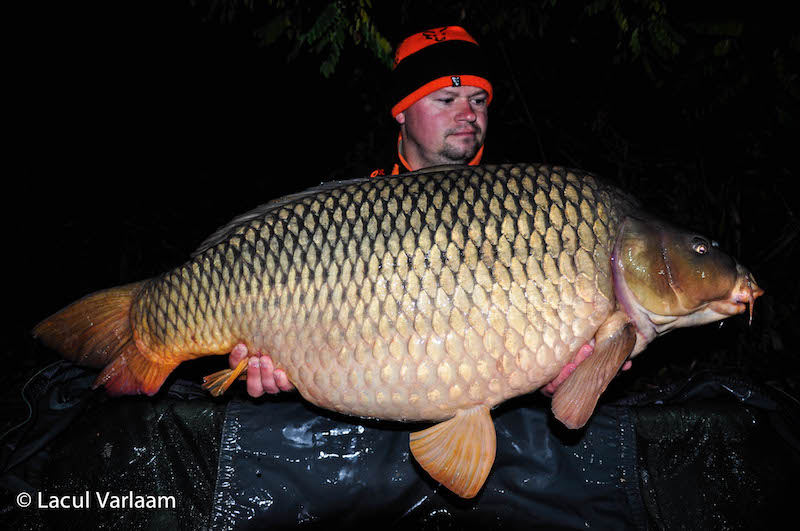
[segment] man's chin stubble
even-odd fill
[[[468,150],[461,150],[454,148],[446,147],[439,153],[441,158],[451,164],[466,164],[474,158],[478,151],[478,147],[474,147]]]

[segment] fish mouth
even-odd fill
[[[752,274],[737,263],[737,269],[739,274],[735,285],[727,299],[715,301],[710,304],[711,309],[721,314],[729,316],[744,313],[749,310],[749,318],[748,325],[752,324],[754,309],[754,303],[757,298],[764,294],[764,290],[758,286]]]

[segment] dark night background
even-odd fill
[[[384,98],[389,70],[370,50],[348,37],[332,75],[319,73],[329,49],[299,43],[297,36],[307,32],[330,2],[287,2],[283,11],[264,2],[30,2],[25,12],[7,18],[13,32],[11,73],[4,76],[14,95],[7,102],[13,139],[7,144],[14,166],[8,167],[6,192],[4,264],[7,289],[4,345],[3,428],[27,415],[19,391],[30,376],[57,357],[31,340],[30,329],[40,320],[88,292],[152,276],[180,264],[209,233],[234,216],[268,200],[327,180],[362,176],[392,157],[397,133]],[[584,168],[616,181],[664,216],[709,234],[751,270],[766,293],[756,304],[753,326],[742,316],[698,329],[678,331],[659,340],[609,389],[613,395],[648,388],[703,370],[738,373],[798,397],[798,236],[800,228],[796,187],[798,139],[797,20],[784,11],[744,2],[675,3],[642,0],[575,5],[571,2],[436,2],[375,2],[368,12],[375,26],[393,45],[411,32],[443,24],[463,24],[487,50],[495,70],[486,161],[548,162]],[[267,46],[258,37],[275,17],[288,14],[288,29]],[[635,28],[641,47],[638,55],[630,43]],[[348,10],[359,2],[340,2]]]

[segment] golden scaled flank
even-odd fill
[[[176,350],[196,353],[228,350],[244,337],[250,349],[270,352],[278,367],[284,368],[303,396],[315,404],[358,416],[433,420],[451,417],[456,410],[483,404],[490,406],[547,384],[608,315],[613,295],[607,266],[618,219],[596,195],[604,193],[591,177],[537,172],[535,166],[488,174],[450,172],[371,181],[300,198],[240,227],[236,236],[209,249],[149,286],[134,312],[136,335],[151,352],[166,359]]]

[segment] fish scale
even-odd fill
[[[621,214],[597,204],[596,195],[609,196],[593,177],[545,166],[515,166],[504,168],[465,168],[362,181],[348,186],[304,195],[243,222],[180,268],[150,282],[137,298],[132,325],[144,348],[160,359],[226,352],[243,340],[252,351],[269,353],[306,399],[318,405],[353,415],[410,420],[433,420],[451,417],[455,410],[482,403],[490,407],[510,397],[536,389],[551,380],[582,343],[587,342],[612,308],[608,258]]]

